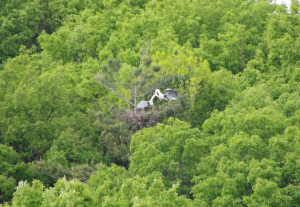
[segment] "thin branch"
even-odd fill
[[[137,96],[138,97],[140,97],[145,95],[149,93],[150,93],[151,89],[149,89],[149,90],[142,94]],[[159,88],[159,84],[156,84],[155,88]]]
[[[137,103],[137,86],[135,83],[135,88],[134,101],[135,106]],[[136,106],[134,109],[134,113],[138,112],[137,111]]]
[[[143,61],[144,55],[142,53],[141,55],[139,67],[140,69],[142,65],[142,59]],[[143,50],[143,47],[142,48]]]
[[[52,113],[53,115],[54,109],[52,108],[46,120],[48,120],[50,117]]]
[[[150,93],[151,90],[149,89],[148,91],[142,94],[137,96],[138,97],[144,96],[149,93]]]
[[[86,183],[90,180],[88,179],[84,181],[80,181],[83,183]]]
[[[42,174],[46,175],[55,179],[59,179],[59,178],[55,176],[45,172],[37,172],[37,174]]]
[[[127,99],[117,92],[112,88],[106,85],[105,83],[101,82],[103,86],[111,91],[117,95],[121,98],[128,103],[133,106],[136,106],[134,104]]]
[[[103,139],[103,136],[105,132],[104,130],[101,134],[100,141],[111,153],[113,151],[109,148],[111,147],[108,147],[105,143]]]
[[[115,76],[117,80],[121,85],[121,86],[127,90],[128,92],[129,90],[129,92],[133,97],[134,95],[134,94],[130,92],[130,91],[119,79],[116,75]]]

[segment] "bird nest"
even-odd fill
[[[141,111],[134,112],[134,110],[126,109],[128,110],[126,110],[119,114],[119,118],[123,121],[127,123],[131,126],[134,131],[137,131],[146,127],[147,128],[148,128],[156,124],[158,124],[157,123],[162,112],[160,111],[155,110]]]

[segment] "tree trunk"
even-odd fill
[[[137,105],[137,85],[135,85],[135,92],[134,97],[135,95],[134,100],[134,105],[136,106]],[[135,108],[134,106],[134,112],[136,115],[136,107]]]

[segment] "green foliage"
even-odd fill
[[[103,163],[109,164],[110,162],[120,165],[124,166],[128,168],[130,152],[129,151],[131,137],[131,133],[129,130],[129,126],[125,123],[118,120],[113,111],[105,111],[103,110],[111,109],[108,105],[107,108],[98,109],[97,111],[91,110],[88,111],[89,115],[90,115],[93,122],[93,126],[97,129],[97,137],[96,142],[103,153],[102,152]],[[105,102],[102,107],[106,106]]]
[[[34,180],[32,183],[32,187],[27,181],[20,181],[18,185],[17,189],[12,200],[12,206],[31,206],[36,207],[41,206],[43,198],[42,197],[44,185],[38,180]]]
[[[14,189],[16,185],[16,180],[12,177],[8,177],[2,174],[1,176],[0,174],[0,195],[1,193],[0,199],[3,201],[8,201],[13,193],[15,189]]]
[[[45,190],[42,195],[42,199],[43,199],[41,207],[42,206],[90,206],[93,204],[91,196],[89,194],[84,187],[84,184],[76,180],[74,180],[68,181],[64,178],[57,181],[53,188],[45,189]]]
[[[0,171],[1,174],[5,172],[6,173],[13,173],[16,171],[16,167],[18,166],[14,165],[18,163],[21,161],[19,155],[14,151],[12,147],[4,146],[6,145],[1,144],[0,147],[0,157],[2,161],[0,167],[1,170]]]
[[[50,0],[5,0],[0,3],[0,205],[25,206],[299,206],[300,158],[300,123],[299,8],[299,1],[292,0],[289,14],[285,5],[280,6],[261,0],[188,1],[174,0],[133,1],[129,0]],[[155,101],[155,106],[132,123],[132,111],[124,109],[142,99],[148,100],[155,88],[172,88],[180,93],[178,100],[173,102]],[[143,124],[144,119],[150,124]]]
[[[80,0],[68,1],[54,0],[50,1],[42,0],[28,0],[24,1],[16,0],[10,1],[1,1],[0,12],[0,23],[1,27],[0,32],[0,64],[4,63],[9,58],[19,55],[19,49],[21,45],[25,45],[33,52],[39,51],[41,49],[39,44],[37,41],[39,35],[48,34],[55,32],[60,28],[64,21],[71,21],[72,17],[79,14],[82,10],[88,9],[91,11],[100,11],[104,8],[102,2],[90,0]],[[76,38],[72,40],[80,40]]]
[[[206,82],[201,84],[201,87],[198,87],[198,90],[196,90],[196,98],[193,107],[192,115],[190,123],[194,126],[200,128],[205,120],[209,118],[212,111],[216,109],[220,111],[224,110],[229,101],[233,99],[236,93],[237,93],[241,90],[239,84],[240,83],[239,79],[228,71],[222,69],[211,74]]]
[[[122,64],[120,60],[109,59],[102,67],[102,70],[99,71],[95,77],[95,80],[99,82],[103,86],[112,92],[124,101],[131,105],[135,107],[138,103],[138,98],[149,94],[151,90],[155,90],[153,86],[155,83],[153,79],[154,75],[154,70],[150,66],[152,62],[150,43],[149,41],[146,49],[145,44],[141,48],[140,62],[138,67],[134,68],[126,65],[122,69]],[[136,108],[134,108],[134,112],[136,115]]]
[[[198,163],[202,156],[206,155],[208,144],[200,138],[202,133],[196,129],[191,129],[189,125],[176,119],[169,118],[166,124],[159,124],[156,126],[149,129],[145,129],[138,132],[132,136],[131,147],[131,152],[133,153],[130,158],[131,162],[129,170],[135,174],[142,176],[146,176],[153,172],[158,171],[164,175],[164,183],[169,187],[177,183],[181,183],[180,193],[188,193],[191,186],[190,180],[195,174],[195,170],[193,166]]]
[[[235,97],[222,113],[215,111],[210,119],[206,120],[203,125],[203,131],[212,142],[211,154],[202,160],[198,165],[198,175],[192,179],[196,184],[192,191],[197,199],[210,205],[226,205],[226,198],[237,205],[258,206],[265,204],[272,206],[292,206],[299,202],[298,194],[292,193],[297,191],[298,187],[290,184],[295,182],[296,177],[290,176],[290,172],[294,175],[294,171],[291,166],[298,166],[295,162],[295,157],[298,151],[293,147],[298,145],[298,128],[294,126],[290,126],[292,120],[291,116],[295,115],[298,108],[297,103],[293,97],[297,97],[298,93],[282,93],[278,99],[274,100],[270,93],[267,92],[273,85],[257,84],[259,79],[254,82],[254,86],[244,90]],[[252,77],[247,75],[244,78]],[[290,109],[288,113],[286,108]]]
[[[97,196],[101,203],[107,196],[112,196],[116,193],[114,192],[119,192],[121,187],[123,183],[126,179],[131,177],[129,172],[126,171],[126,169],[119,167],[115,165],[113,165],[110,167],[102,166],[98,171],[96,175],[91,176],[91,178],[88,183],[88,185],[91,189],[90,190],[95,192]]]
[[[8,58],[17,56],[19,53],[19,47],[22,45],[26,45],[28,48],[35,43],[36,36],[40,33],[42,25],[38,25],[43,21],[43,14],[41,10],[41,6],[38,1],[26,1],[22,2],[18,1],[11,1],[10,3],[8,2],[4,3],[3,7],[1,7],[2,14],[0,19],[0,23],[1,27],[0,32],[1,39],[0,44],[0,64],[4,62]]]
[[[0,144],[0,161],[1,159],[0,168],[0,200],[4,201],[8,201],[10,199],[15,187],[16,187],[16,179],[18,181],[26,178],[26,175],[27,171],[25,165],[21,160],[19,155],[18,155],[16,151],[13,150],[13,148],[2,144]]]
[[[253,195],[244,198],[244,201],[246,205],[251,206],[292,206],[291,203],[292,198],[290,196],[286,195],[284,191],[277,186],[276,183],[270,182],[270,181],[259,178],[258,178],[255,185],[253,187],[253,191],[254,191]]]
[[[57,149],[67,152],[62,159],[71,161],[72,160],[80,164],[93,160],[97,162],[103,160],[100,151],[99,145],[94,145],[97,141],[96,131],[93,127],[90,116],[85,113],[87,107],[92,105],[95,100],[95,95],[98,94],[98,87],[93,83],[88,81],[93,75],[79,69],[83,66],[77,67],[73,65],[63,66],[59,63],[51,60],[47,57],[43,58],[39,55],[22,54],[16,58],[8,61],[0,75],[1,77],[1,86],[5,90],[1,90],[0,100],[2,107],[0,113],[2,118],[0,122],[1,134],[1,144],[12,146],[22,160],[26,163],[41,159],[54,143],[54,139],[61,148]],[[14,173],[11,175],[17,182],[23,179],[31,180],[31,175],[27,174],[27,170],[22,173]],[[65,139],[66,144],[62,145],[62,137],[71,137],[80,142],[75,143]],[[78,88],[82,88],[87,86],[91,86],[88,92]],[[86,146],[75,147],[83,140]],[[86,156],[78,155],[82,150],[86,152]],[[17,162],[12,163],[19,169]],[[78,71],[72,75],[70,71]],[[14,154],[10,153],[13,158]]]
[[[92,176],[90,181],[88,182],[89,190],[94,191],[96,196],[96,200],[101,202],[100,206],[158,206],[156,205],[165,206],[187,206],[192,204],[191,201],[182,196],[177,196],[179,195],[175,192],[179,185],[175,184],[171,188],[167,189],[163,182],[162,178],[162,174],[156,172],[154,173],[149,173],[146,177],[134,176],[127,171],[123,168],[113,165],[109,168],[104,166],[100,168],[95,176]]]

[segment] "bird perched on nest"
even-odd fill
[[[165,90],[168,92],[166,94],[162,94],[159,89],[156,89],[155,91],[155,95],[161,100],[163,99],[167,101],[172,101],[177,100],[178,94],[177,92],[169,88]]]
[[[145,101],[143,100],[138,103],[135,107],[137,109],[141,109],[142,111],[150,106],[154,106],[153,100],[156,96],[157,95],[153,95],[151,99],[149,101]]]

